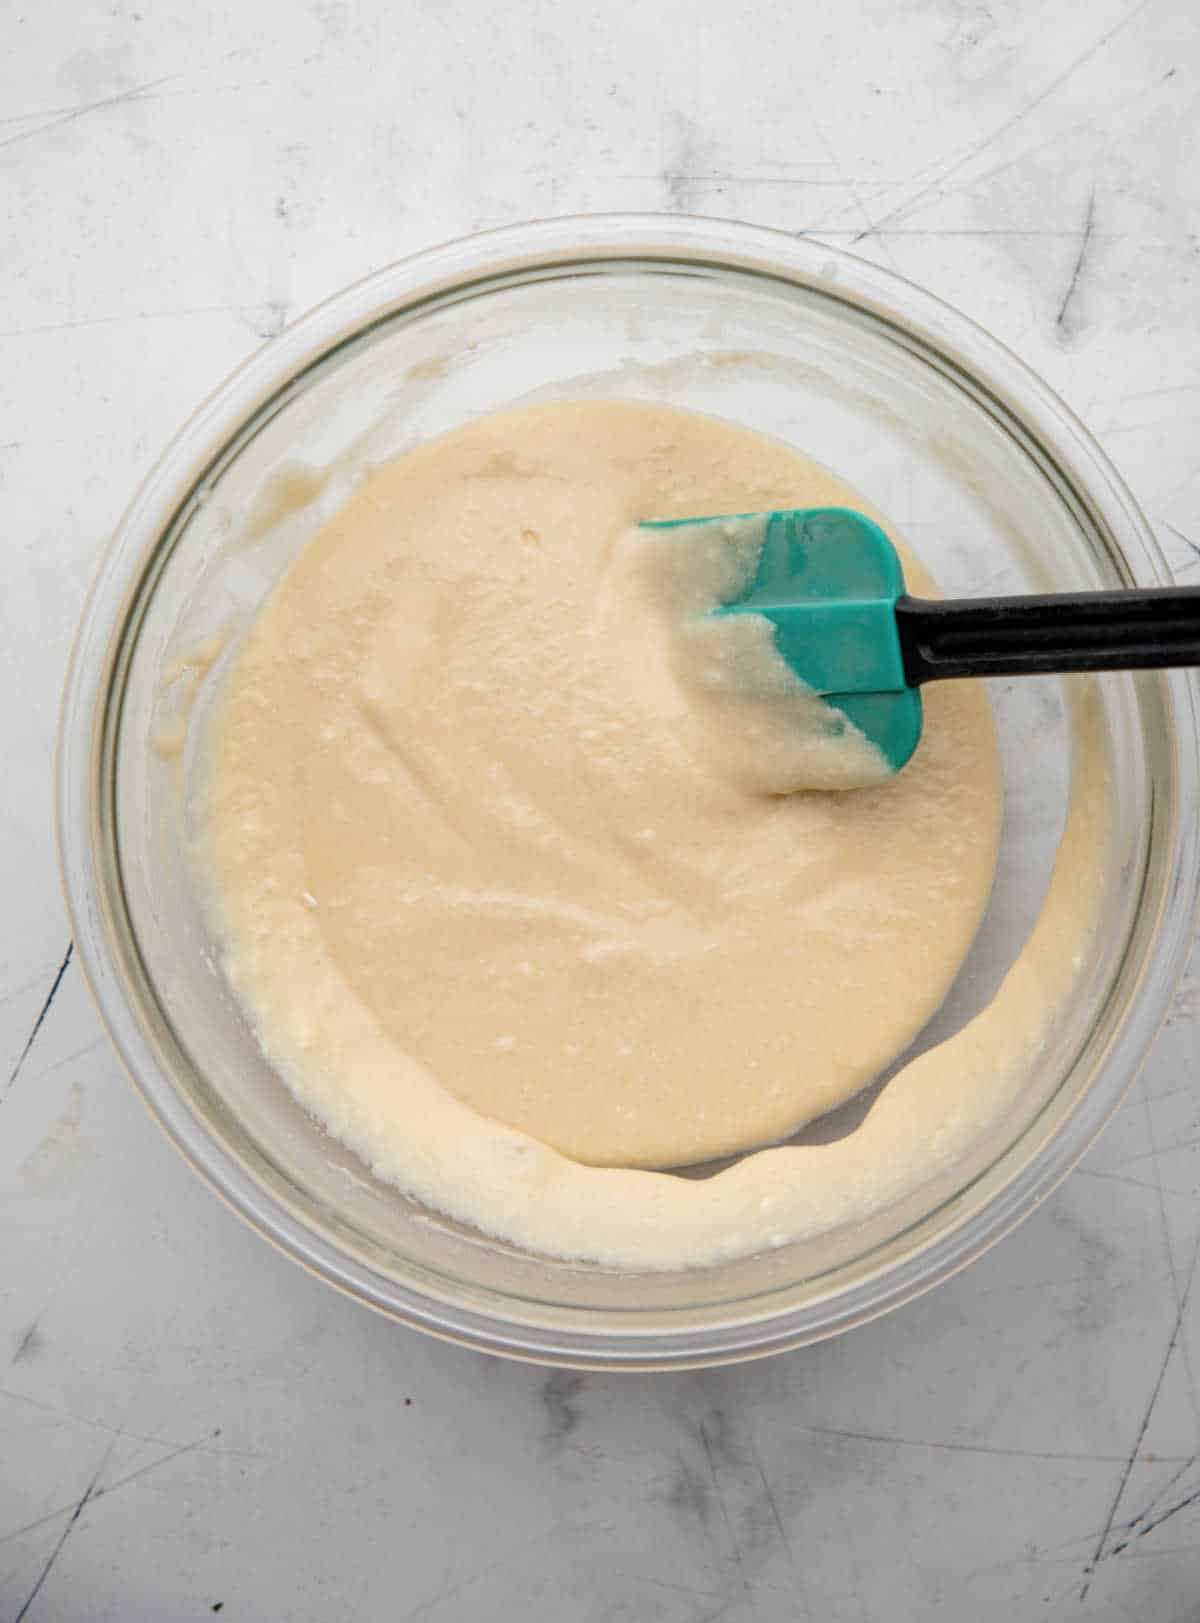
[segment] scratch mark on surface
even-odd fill
[[[1136,1459],[1140,1451],[1172,1357],[1179,1340],[1200,1257],[1200,1237],[1193,1252],[1186,1285],[1179,1295],[1178,1308],[1154,1384],[1132,1447],[1127,1458],[1103,1528],[1090,1561],[1084,1568],[1079,1595],[1081,1603],[1087,1597],[1095,1571],[1105,1555],[1105,1548]]]
[[[1020,1282],[1008,1285],[989,1287],[978,1293],[981,1299],[995,1295],[1009,1295],[1029,1292],[1052,1291],[1065,1292],[1073,1287],[1090,1283],[1094,1276],[1086,1273],[1072,1275],[1053,1276],[1041,1279]],[[1157,1193],[1155,1185],[1149,1184],[1138,1185],[1152,1193]]]
[[[37,119],[44,120],[31,128],[23,129],[0,140],[0,150],[50,133],[94,112],[124,104],[240,93],[244,91],[269,87],[270,81],[263,79],[221,85],[188,87],[183,86],[170,90],[163,89],[179,76],[175,75],[124,90],[108,97],[80,105],[0,117],[0,127],[28,123]]]
[[[84,1057],[98,1050],[108,1050],[110,1044],[106,1035],[100,1034],[55,1061],[36,1074],[42,1077],[48,1077],[77,1062]]]
[[[1183,1511],[1200,1502],[1200,1488],[1198,1488],[1147,1522],[1137,1530],[1135,1537],[1143,1538]],[[1121,1545],[1112,1553],[1117,1554],[1127,1546]]]
[[[690,1585],[672,1582],[646,1574],[632,1574],[634,1581],[640,1583],[705,1600],[716,1600],[720,1598],[715,1592],[694,1587]]]
[[[62,1421],[85,1426],[113,1437],[120,1437],[154,1446],[169,1448],[184,1446],[178,1439],[154,1434],[145,1434],[134,1431],[125,1426],[118,1426],[50,1404],[0,1386],[0,1397],[7,1399],[51,1416]],[[259,1451],[222,1446],[211,1451],[231,1458],[261,1461],[270,1461],[276,1457]]]
[[[1136,423],[1113,423],[1104,426],[1100,431],[1105,438],[1128,435],[1147,434],[1161,434],[1162,430],[1169,428],[1178,428],[1182,422],[1195,422],[1200,420],[1195,413],[1186,416],[1174,415]]]
[[[583,1375],[569,1370],[555,1370],[547,1377],[542,1386],[540,1395],[545,1415],[544,1443],[549,1450],[558,1451],[578,1427],[582,1418],[576,1401],[583,1387]]]
[[[16,125],[27,125],[36,120],[47,121],[30,133],[36,134],[58,122],[128,99],[145,100],[172,99],[180,97],[200,97],[241,92],[245,90],[270,87],[270,79],[253,80],[206,86],[181,86],[160,96],[161,87],[175,82],[179,76],[174,75],[115,94],[112,98],[85,104],[74,103],[0,115],[0,128]]]
[[[89,1501],[93,1498],[98,1480],[120,1436],[119,1431],[113,1437],[82,1495],[76,1503],[64,1528],[25,1601],[14,1619],[14,1623],[22,1623],[58,1559]]]
[[[751,1445],[754,1462],[765,1495],[781,1542],[794,1569],[795,1565],[794,1553],[778,1505],[774,1490],[768,1478],[756,1443],[751,1438]]]
[[[144,1465],[115,1480],[92,1494],[92,1500],[97,1501],[120,1489],[146,1475],[159,1470],[175,1460],[205,1447],[221,1436],[220,1427],[210,1433],[189,1443],[178,1446],[159,1458]]]
[[[10,1362],[10,1368],[18,1363],[33,1352],[37,1342],[40,1319],[40,1314],[29,1326],[20,1339]]]
[[[558,1533],[557,1523],[555,1527],[542,1529],[528,1537],[521,1538],[479,1566],[455,1579],[449,1569],[435,1592],[412,1608],[396,1616],[395,1623],[410,1623],[440,1608],[447,1602],[486,1582],[494,1583],[497,1574],[510,1571],[516,1562],[528,1562],[530,1552],[554,1540]],[[467,1615],[475,1615],[461,1598],[452,1615],[455,1619]]]
[[[870,212],[859,188],[847,173],[810,100],[804,94],[802,84],[798,90],[814,127],[838,178],[843,184],[850,197],[857,206],[859,219],[864,226],[870,228]],[[896,269],[895,259],[886,243],[881,243],[882,249],[893,269]]]
[[[20,996],[43,983],[46,975],[52,968],[52,963],[44,963],[38,967],[37,973],[25,981],[7,990],[4,995],[0,997],[0,1008],[3,1008]]]
[[[1146,9],[1151,0],[1140,0],[1097,41],[1067,66],[1039,93],[1016,113],[1004,121],[903,203],[898,205],[858,235],[855,241],[872,234],[882,225],[887,225],[909,213],[953,176],[993,146],[1052,97]]]
[[[806,1618],[811,1621],[813,1617],[806,1584],[798,1566],[790,1538],[780,1512],[775,1492],[766,1472],[757,1443],[751,1429],[748,1434],[751,1455],[782,1547],[786,1555],[794,1583]]]
[[[878,238],[977,239],[1000,238],[1009,240],[1078,238],[1078,229],[1012,229],[1005,227],[946,228],[932,227],[910,227],[872,231]],[[1095,233],[1098,240],[1120,242],[1126,239],[1127,233],[1114,231]],[[828,231],[820,230],[819,234],[826,237],[848,236],[857,239],[858,234],[850,231]]]
[[[31,129],[21,131],[0,140],[0,150],[35,138],[71,123],[93,112],[146,98],[154,91],[171,81],[174,76],[169,76],[126,89],[113,95],[65,109],[48,117],[46,121]]]
[[[839,178],[815,178],[803,175],[787,176],[746,173],[742,174],[725,172],[685,173],[674,167],[664,176],[664,172],[650,173],[623,173],[612,178],[625,182],[656,182],[661,185],[666,180],[669,184],[723,188],[730,185],[758,185],[800,189],[815,187],[848,189],[848,184]]]
[[[1143,1509],[1127,1523],[1123,1524],[1125,1531],[1133,1532],[1152,1518],[1153,1513],[1194,1465],[1200,1456],[1192,1455],[1174,1472],[1168,1480],[1153,1496]],[[1127,1547],[1128,1541],[1114,1549],[1113,1554],[1118,1554]]]
[[[1157,1104],[1168,1099],[1184,1094],[1195,1096],[1197,1090],[1195,1080],[1191,1080],[1179,1086],[1156,1091],[1149,1095],[1153,1103]],[[1200,982],[1191,982],[1190,978],[1184,980],[1180,989],[1186,995],[1194,991],[1197,997],[1197,1007],[1193,1010],[1189,1010],[1189,1017],[1200,1017]],[[1176,1002],[1179,1002],[1179,993],[1176,993]]]
[[[948,188],[937,181],[940,202],[974,191],[1050,148],[1060,148],[1069,140],[1103,122],[1106,130],[1111,130],[1115,118],[1159,89],[1165,80],[1157,78],[1148,84],[1142,84],[1129,95],[1116,102],[1106,101],[1103,110],[1054,131],[1052,135],[1023,148],[1012,156]],[[925,164],[888,184],[875,186],[874,194],[880,196],[899,194],[903,189],[920,183],[946,161],[945,155]],[[852,207],[846,206],[836,210],[814,229],[822,232],[853,213]],[[901,218],[909,205],[902,204],[897,207]],[[1039,235],[1018,230],[1013,235]],[[857,238],[861,231],[844,233]],[[1076,232],[1062,232],[1063,235],[1076,235]],[[974,235],[969,230],[963,235]]]
[[[1168,530],[1189,548],[1191,552],[1200,558],[1200,546],[1166,519],[1158,521]],[[1163,1097],[1161,1094],[1155,1097]]]
[[[1141,1104],[1147,1140],[1151,1148],[1153,1177],[1156,1185],[1163,1248],[1170,1271],[1172,1288],[1177,1311],[1180,1307],[1180,1282],[1174,1251],[1161,1170],[1153,1102],[1143,1088],[1141,1092]],[[1195,1382],[1188,1339],[1181,1337],[1180,1350],[1187,1376],[1187,1387],[1190,1399],[1194,1426],[1200,1433],[1200,1411],[1197,1407]]]
[[[1139,400],[1155,399],[1170,395],[1181,393],[1195,393],[1200,390],[1200,382],[1187,382],[1179,384],[1160,386],[1150,390],[1127,392],[1123,397],[1124,402]]]
[[[1172,1155],[1193,1148],[1200,1143],[1200,1135],[1161,1145],[1157,1151],[1144,1151],[1124,1159],[1115,1165],[1121,1168],[1134,1165],[1147,1160],[1153,1160],[1157,1156]]]
[[[1096,190],[1094,184],[1089,197],[1079,248],[1071,276],[1056,317],[1055,328],[1066,337],[1074,336],[1077,329],[1076,324],[1068,319],[1071,305],[1076,293],[1087,257],[1094,230]]]
[[[45,1299],[37,1310],[30,1329],[8,1367],[14,1369],[23,1354],[31,1348],[36,1351],[40,1326],[50,1313],[67,1281],[72,1275],[88,1247],[92,1234],[85,1209],[83,1222],[78,1221],[79,1211],[78,1207],[72,1223],[72,1236],[77,1233],[79,1237],[62,1263]],[[104,1427],[113,1435],[127,1435],[122,1427]],[[18,1396],[5,1389],[0,1389],[2,1395],[10,1397]],[[42,1408],[49,1408],[44,1405],[33,1405]]]
[[[744,1562],[740,1546],[734,1531],[725,1496],[720,1480],[714,1449],[708,1434],[706,1423],[702,1419],[698,1426],[698,1434],[704,1450],[722,1518],[746,1596],[753,1610],[754,1594]]]
[[[213,1448],[213,1442],[222,1435],[219,1427],[209,1434],[185,1444],[175,1446],[162,1456],[101,1487],[96,1487],[99,1471],[87,1496],[87,1502],[94,1504],[142,1477],[157,1471],[181,1457],[197,1451],[222,1456],[235,1451]],[[69,1512],[77,1513],[79,1505],[69,1503],[52,1509],[36,1519],[4,1533],[0,1538],[1,1547],[49,1523]],[[101,1464],[101,1472],[119,1438],[134,1436],[117,1428],[114,1433],[104,1460]]]
[[[69,1504],[59,1506],[45,1513],[34,1520],[12,1529],[0,1536],[0,1547],[13,1541],[54,1521],[71,1510],[73,1506]]]
[[[1122,1454],[1031,1450],[986,1444],[924,1439],[820,1426],[809,1425],[805,1428],[809,1434],[848,1440],[883,1444],[889,1446],[1013,1458],[1095,1464],[1123,1463],[1126,1456]],[[1171,1456],[1167,1463],[1178,1463],[1182,1456]]]
[[[69,332],[92,327],[151,321],[180,319],[208,315],[230,315],[242,318],[260,318],[267,307],[259,303],[249,304],[218,304],[186,307],[164,310],[147,310],[88,317],[67,321],[45,323],[24,327],[0,330],[0,339],[17,339]]]
[[[1086,1168],[1077,1168],[1075,1176],[1112,1182],[1135,1188],[1154,1194],[1159,1194],[1160,1185],[1144,1180],[1123,1176],[1118,1173]],[[1182,1196],[1188,1196],[1190,1192],[1162,1187],[1162,1192]]]
[[[73,941],[69,943],[46,998],[8,1079],[3,1098],[6,1098],[14,1085],[54,1001],[70,963],[73,953]]]

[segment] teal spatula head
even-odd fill
[[[897,552],[881,529],[865,515],[843,508],[815,508],[647,524],[646,528],[675,528],[685,524],[759,518],[765,529],[756,575],[743,596],[711,611],[717,615],[753,613],[766,617],[775,627],[775,646],[797,677],[873,742],[896,771],[905,765],[917,747],[923,726],[920,690],[906,685],[895,611],[896,600],[906,592]]]

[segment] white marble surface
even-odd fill
[[[1144,1076],[1086,1165],[1014,1236],[930,1297],[837,1342],[729,1372],[651,1378],[572,1376],[507,1365],[438,1345],[357,1309],[272,1252],[202,1188],[151,1125],[106,1046],[68,951],[51,837],[51,761],[61,673],[86,580],[117,514],[171,430],[232,366],[296,312],[380,263],[453,234],[533,215],[622,207],[730,214],[828,238],[915,278],[983,321],[1040,369],[1085,416],[1131,481],[1183,576],[1200,568],[1200,19],[1191,0],[737,0],[601,6],[589,0],[115,0],[0,0],[0,954],[0,1620],[133,1620],[532,1619],[660,1623],[1083,1618],[1188,1623],[1200,1618],[1200,1293],[1192,1293],[1200,1231],[1200,971],[1185,984]]]

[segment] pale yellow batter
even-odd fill
[[[904,1048],[939,1005],[972,938],[992,884],[1000,811],[997,753],[984,692],[969,682],[930,689],[923,746],[905,771],[874,789],[794,794],[812,721],[781,682],[768,646],[695,652],[722,563],[680,572],[681,532],[639,532],[637,519],[862,501],[788,448],[715,420],[641,405],[584,403],[533,408],[481,420],[381,468],[299,556],[243,641],[215,724],[203,842],[233,983],[255,1018],[264,1047],[301,1100],[376,1170],[435,1206],[532,1248],[639,1266],[676,1266],[755,1249],[871,1209],[962,1145],[1041,1028],[1030,1007],[993,1012],[892,1081],[851,1143],[763,1152],[704,1182],[616,1169],[686,1164],[775,1140],[855,1093]],[[761,621],[724,621],[752,644]]]

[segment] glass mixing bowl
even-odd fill
[[[259,1231],[332,1284],[402,1321],[489,1351],[565,1365],[651,1368],[719,1363],[794,1346],[860,1323],[947,1277],[1029,1212],[1076,1160],[1118,1102],[1154,1036],[1187,949],[1197,885],[1195,681],[1189,672],[1092,678],[1108,765],[1108,834],[1097,846],[1094,878],[1103,917],[1044,1044],[1004,1114],[963,1160],[862,1221],[752,1257],[679,1273],[619,1271],[530,1256],[432,1212],[374,1177],[304,1113],[268,1066],[224,980],[195,895],[187,853],[191,725],[221,677],[222,658],[290,558],[371,463],[481,413],[524,401],[613,396],[703,410],[788,441],[833,468],[887,514],[951,594],[1160,584],[1170,577],[1146,523],[1104,455],[1060,401],[996,341],[924,292],[847,254],[774,232],[717,221],[627,215],[549,221],[454,242],[386,269],[324,304],[251,358],[186,426],[134,499],[99,573],[79,630],[61,717],[58,801],[61,860],[80,960],[117,1048],[154,1114],[190,1163]],[[995,893],[969,960],[922,1046],[953,1032],[986,1001],[1019,952],[1042,901],[1081,740],[1063,682],[993,683],[1005,776],[1005,832]],[[852,1130],[862,1100],[809,1131],[816,1138]]]

